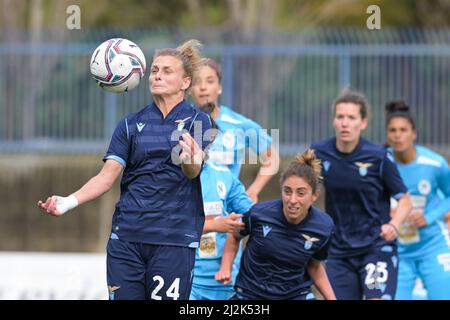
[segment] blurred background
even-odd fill
[[[127,38],[139,45],[146,56],[149,67],[155,48],[175,47],[191,37],[204,43],[203,54],[219,60],[223,70],[223,92],[220,102],[255,120],[267,129],[279,129],[280,151],[283,158],[282,169],[293,155],[307,147],[311,142],[333,134],[330,105],[338,93],[347,86],[367,94],[372,107],[371,118],[365,137],[384,144],[384,104],[391,99],[404,98],[410,105],[417,118],[418,142],[450,157],[450,0],[221,0],[95,0],[0,0],[0,202],[0,247],[9,270],[21,268],[12,266],[11,255],[32,251],[40,257],[38,253],[65,252],[104,254],[114,206],[119,196],[119,185],[99,199],[76,209],[62,218],[55,219],[42,213],[36,206],[37,201],[53,194],[66,196],[80,187],[101,168],[103,156],[116,123],[126,113],[136,111],[151,102],[147,83],[148,71],[138,88],[124,94],[107,93],[96,85],[89,72],[89,63],[92,52],[101,42],[114,37]],[[261,201],[279,197],[278,179],[274,178],[260,196]],[[370,30],[367,25],[373,12],[366,12],[371,4],[380,8],[380,28]],[[257,166],[245,165],[241,175],[247,187],[256,173]],[[56,298],[46,293],[30,295],[23,291],[5,298]],[[1,272],[3,279],[14,279]],[[105,269],[98,272],[104,278]]]

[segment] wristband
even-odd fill
[[[74,208],[78,206],[78,200],[73,194],[67,197],[63,197],[57,196],[56,203],[56,208],[61,215]]]

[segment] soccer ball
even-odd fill
[[[129,91],[136,87],[139,83],[145,72],[146,66],[145,56],[141,50],[136,44],[129,40],[120,38],[114,38],[106,41],[99,45],[94,51],[91,58],[90,69],[92,75],[100,87],[108,91],[117,93]]]

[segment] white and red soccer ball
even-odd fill
[[[100,87],[108,91],[117,93],[129,91],[138,86],[140,79],[144,76],[146,68],[145,56],[139,47],[133,42],[129,40],[121,38],[114,38],[106,41],[99,45],[94,51],[91,58],[90,69],[92,75]]]

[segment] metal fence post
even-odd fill
[[[234,80],[233,71],[233,62],[234,58],[233,54],[228,50],[226,50],[222,58],[221,65],[223,74],[222,78],[223,80],[222,84],[222,88],[223,92],[221,96],[221,103],[230,107],[233,107],[233,84]]]
[[[117,112],[117,96],[115,93],[105,92],[104,115],[105,113],[104,128],[104,140],[108,140],[112,134],[117,120],[116,118]]]
[[[341,90],[351,85],[351,70],[350,57],[349,55],[345,53],[341,53],[339,56],[339,90]]]

